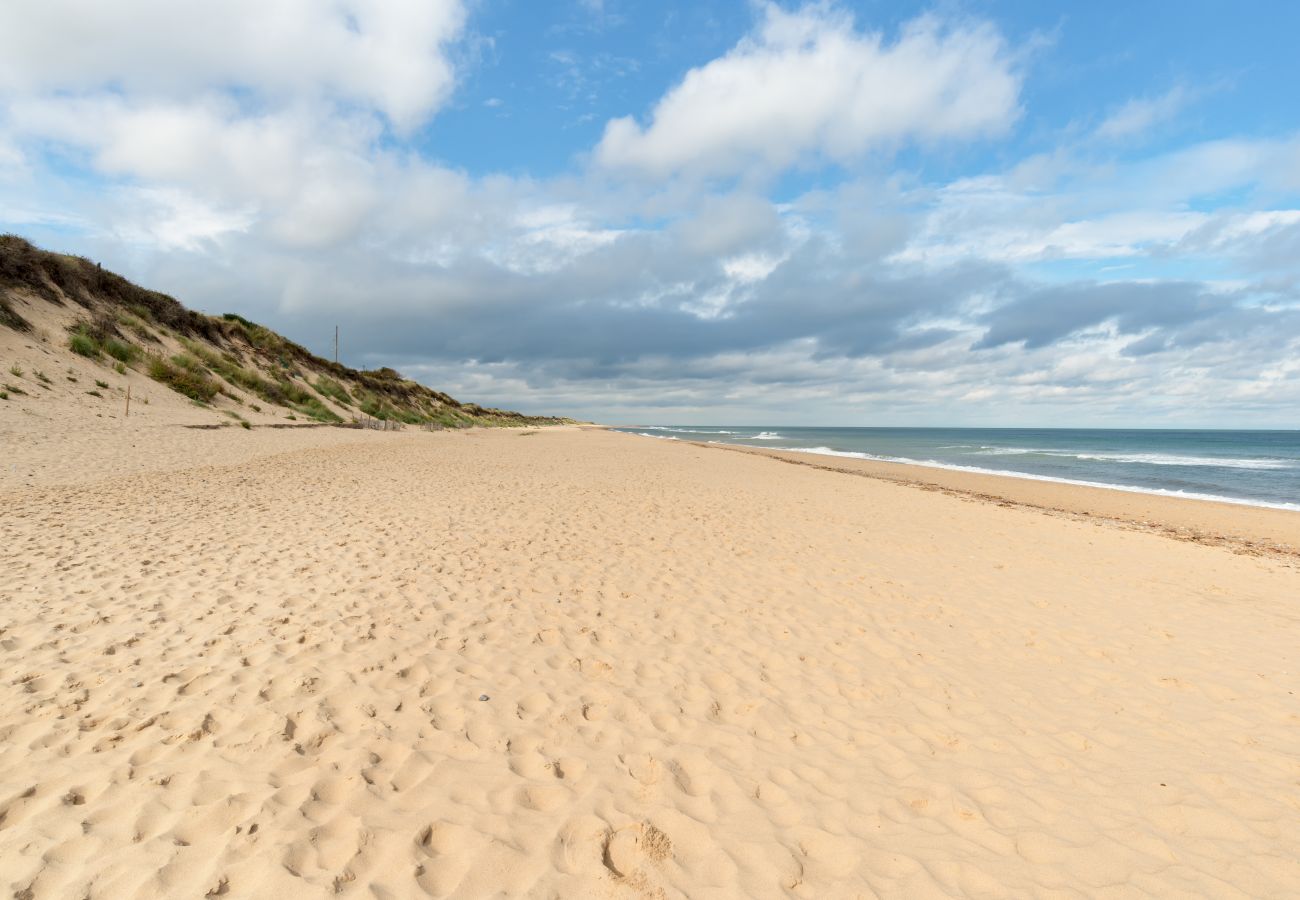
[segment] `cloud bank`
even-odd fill
[[[752,29],[714,59],[697,62],[646,106],[609,119],[596,143],[577,149],[571,169],[549,177],[470,171],[430,152],[464,72],[454,60],[474,25],[460,2],[210,3],[198,11],[142,0],[106,7],[68,0],[0,9],[0,189],[7,227],[91,256],[212,312],[239,311],[323,351],[339,323],[350,363],[397,366],[455,394],[497,405],[610,420],[859,424],[1280,424],[1300,400],[1300,136],[1204,139],[1171,149],[1141,147],[1143,131],[1177,117],[1190,93],[1120,103],[1085,140],[1059,140],[1051,152],[1011,152],[1006,142],[1026,116],[1026,55],[990,22],[923,16],[889,32],[864,27],[836,6],[757,7]],[[900,161],[971,148],[999,149],[971,171],[936,175]]]

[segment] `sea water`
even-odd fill
[[[664,439],[689,440],[798,451],[810,454],[898,462],[976,472],[1300,510],[1300,431],[899,428],[823,428],[819,427],[660,425],[618,430]]]

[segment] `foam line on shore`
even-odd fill
[[[842,451],[827,447],[802,448],[798,447],[766,447],[757,449],[853,459],[916,466],[927,468],[1066,485],[1095,488],[1179,499],[1224,503],[1250,507],[1300,512],[1300,503],[1287,503],[1194,492],[1188,492],[1126,484],[1073,479],[1015,471],[964,465],[912,458],[875,455],[857,451]],[[703,442],[688,440],[688,442],[731,446],[744,449],[746,445],[727,441],[712,440]],[[638,436],[676,440],[675,437],[637,432],[629,432]]]

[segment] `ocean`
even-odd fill
[[[1208,499],[1300,511],[1300,431],[1040,429],[936,428],[825,428],[765,426],[656,426],[616,429],[659,439],[689,440],[798,451],[811,454],[886,461],[1191,498]]]

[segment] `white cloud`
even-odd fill
[[[172,189],[134,188],[118,192],[114,199],[118,214],[112,226],[115,235],[127,244],[142,244],[152,249],[175,250],[195,250],[230,233],[247,231],[255,219],[252,209],[225,209],[211,206],[184,192]]]
[[[1095,132],[1099,138],[1110,140],[1117,140],[1137,136],[1155,126],[1174,118],[1185,106],[1190,98],[1188,92],[1181,85],[1158,97],[1131,99],[1102,122]]]
[[[1107,259],[1137,256],[1159,246],[1171,246],[1205,224],[1209,218],[1206,214],[1189,211],[1147,211],[1135,210],[1073,221],[1024,224],[1003,220],[981,229],[955,232],[946,226],[942,217],[933,219],[915,241],[892,257],[896,262],[924,262],[932,264],[949,264],[965,257],[1012,263],[1073,259]]]
[[[818,154],[840,162],[854,160],[872,147],[904,141],[975,137],[1005,131],[1018,116],[1019,76],[1000,36],[991,26],[960,23],[949,27],[930,15],[911,21],[891,44],[879,33],[859,33],[848,16],[820,4],[789,13],[770,3],[764,6],[761,27],[725,55],[693,70],[657,103],[645,128],[629,117],[610,120],[594,156],[605,167],[636,169],[655,176],[684,171],[707,175],[729,175],[753,169],[776,171]]]
[[[198,4],[165,0],[46,0],[0,4],[0,93],[29,95],[100,90],[106,83],[130,95],[180,99],[214,88],[246,89],[271,102],[335,99],[381,111],[397,128],[410,128],[434,113],[453,88],[454,74],[443,49],[460,35],[466,17],[461,0],[212,0]]]
[[[397,197],[385,180],[394,173],[426,182],[416,171],[437,169],[418,160],[407,164],[396,150],[403,132],[429,119],[447,99],[455,82],[447,46],[463,32],[465,12],[462,0],[217,0],[200,4],[155,0],[50,0],[40,3],[0,4],[0,154],[44,161],[51,149],[122,188],[115,196],[134,198],[105,229],[137,244],[153,236],[159,247],[195,247],[225,231],[260,227],[264,239],[295,247],[324,246],[354,237],[377,203]],[[147,226],[130,223],[145,210],[154,210],[161,219]],[[385,145],[390,128],[399,140]]]

